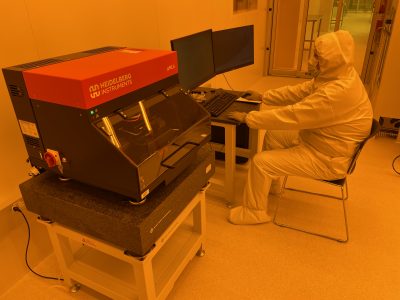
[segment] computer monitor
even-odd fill
[[[238,27],[212,32],[215,73],[218,74],[249,65],[254,63],[254,25],[249,25],[247,26]]]
[[[203,31],[176,39],[171,40],[171,49],[177,51],[178,61],[178,74],[180,83],[184,89],[191,90],[214,77],[213,49],[212,42],[212,30],[211,29]]]

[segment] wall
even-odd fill
[[[228,72],[225,75],[230,84],[234,89],[239,90],[245,89],[257,80],[263,72],[264,57],[265,49],[266,0],[262,1],[259,0],[257,9],[233,13],[233,0],[223,0],[215,1],[211,0],[197,1],[172,1],[158,0],[158,18],[160,34],[160,47],[164,49],[170,49],[170,40],[176,38],[207,29],[219,30],[252,24],[255,26],[255,43],[254,47],[255,57],[255,64],[244,68]],[[208,83],[215,87],[220,87],[230,89],[223,75],[218,75]]]
[[[375,102],[374,113],[377,117],[381,116],[391,118],[396,118],[400,119],[400,101],[398,96],[399,86],[399,77],[400,55],[399,57],[400,49],[400,16],[398,12],[399,7],[398,4],[398,0],[394,0],[392,6],[395,7],[397,12],[392,25],[390,39],[386,54],[379,87],[377,92],[376,99],[373,99],[373,105]]]
[[[27,178],[28,166],[25,162],[27,155],[17,123],[9,96],[5,85],[3,76],[0,76],[0,137],[2,146],[0,149],[0,163],[2,170],[0,173],[0,210],[6,206],[11,202],[19,198],[18,184]],[[14,1],[1,1],[0,6],[0,35],[2,43],[0,49],[0,67],[6,66],[37,59],[37,55],[26,9],[23,0],[18,0]]]
[[[0,34],[2,42],[0,61],[0,67],[4,67],[50,57],[108,45],[136,46],[146,48],[159,48],[158,25],[151,16],[154,12],[155,1],[131,1],[127,0],[107,1],[97,1],[93,0],[85,1],[73,0],[69,1],[31,0],[17,0],[15,1],[1,1],[0,8],[0,15],[1,19]],[[0,174],[0,209],[19,198],[18,184],[27,179],[27,174],[29,167],[25,162],[27,155],[3,78],[0,75],[0,112],[1,116],[0,137],[4,145],[0,151],[0,164],[3,170]]]
[[[150,48],[170,49],[170,39],[189,34],[208,28],[221,29],[255,23],[255,65],[225,74],[235,89],[244,89],[258,79],[262,74],[264,50],[265,26],[265,1],[259,1],[258,10],[233,14],[232,0],[206,1],[193,0],[183,1],[150,0],[142,1],[121,0],[107,1],[88,0],[84,1],[74,0],[16,0],[0,2],[0,35],[1,39],[0,56],[0,68],[78,51],[110,45]],[[0,75],[0,137],[3,147],[0,148],[0,163],[2,167],[0,174],[0,263],[3,271],[0,275],[0,295],[27,271],[23,260],[26,238],[26,228],[21,216],[11,212],[10,204],[21,197],[17,185],[28,179],[29,165],[25,162],[27,155],[3,78]],[[30,252],[33,266],[51,252],[47,235],[41,225],[34,221],[34,216],[27,212],[33,232]],[[215,86],[227,87],[223,78],[220,74],[210,83]]]
[[[0,1],[0,36],[2,40],[0,60],[0,67],[4,67],[50,57],[107,45],[118,45],[137,46],[147,48],[159,48],[158,25],[154,18],[148,17],[154,14],[155,1],[133,1],[125,0],[105,1],[85,0],[87,1],[69,0],[52,1],[48,0],[13,0],[15,1]],[[25,249],[26,235],[26,226],[18,213],[12,213],[9,204],[20,198],[18,184],[27,179],[28,165],[25,161],[27,156],[19,129],[4,81],[3,76],[0,76],[0,137],[2,144],[0,151],[0,164],[2,168],[0,175],[0,263],[3,271],[0,275],[0,295],[27,271],[23,257]],[[51,252],[47,234],[39,223],[38,225],[34,217],[28,213],[33,233],[30,251],[32,266],[36,265],[40,260]]]

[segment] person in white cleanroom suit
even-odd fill
[[[372,123],[372,110],[368,96],[362,82],[353,66],[354,43],[351,35],[346,31],[340,30],[322,35],[315,40],[314,56],[310,60],[309,65],[313,66],[314,78],[301,84],[266,91],[261,97],[263,103],[274,107],[260,111],[252,111],[248,114],[240,112],[230,112],[229,117],[245,123],[251,128],[266,129],[264,151],[257,154],[252,158],[241,205],[230,209],[228,220],[234,224],[255,224],[269,222],[271,218],[267,211],[269,194],[280,191],[280,176],[290,175],[330,180],[344,178],[357,145],[369,135]]]

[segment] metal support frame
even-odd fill
[[[339,242],[343,243],[347,242],[349,238],[347,216],[346,211],[345,202],[348,198],[348,193],[347,178],[342,179],[341,183],[335,183],[335,181],[317,180],[317,181],[329,184],[340,188],[341,192],[341,197],[333,196],[325,194],[318,193],[302,190],[291,188],[286,188],[286,185],[288,176],[285,176],[283,183],[283,191],[288,190],[295,191],[308,194],[316,195],[328,198],[332,198],[340,200],[342,203],[344,216],[345,230],[346,234],[344,239],[342,238],[335,237],[324,234],[306,230],[301,228],[292,226],[287,224],[277,222],[276,217],[278,213],[279,207],[279,202],[284,193],[282,193],[278,199],[277,206],[275,210],[273,221],[274,224],[283,227],[299,231],[305,233],[325,238]]]
[[[64,279],[64,285],[69,286],[72,291],[77,291],[80,285],[84,285],[113,299],[136,299],[140,300],[153,299],[166,299],[175,282],[186,266],[195,255],[204,257],[205,229],[205,186],[191,201],[186,207],[164,232],[147,255],[143,256],[132,256],[126,250],[101,240],[63,226],[57,223],[41,222],[47,227],[57,260]],[[77,249],[73,248],[71,242],[75,245],[82,245]]]
[[[257,152],[261,151],[263,135],[257,130],[249,128],[249,149],[236,147],[236,128],[237,124],[226,123],[215,120],[210,123],[213,126],[224,128],[225,148],[217,151],[225,152],[225,160],[224,165],[225,169],[224,174],[224,179],[222,182],[212,178],[210,182],[223,188],[223,194],[222,196],[226,201],[228,208],[234,204],[235,194],[236,154],[248,158],[252,158]],[[211,145],[216,145],[216,143],[211,143]]]

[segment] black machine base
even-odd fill
[[[148,195],[145,202],[141,205],[132,205],[127,197],[91,186],[72,180],[66,182],[60,181],[56,175],[51,172],[45,172],[21,184],[20,189],[25,203],[28,210],[51,222],[56,222],[69,228],[113,244],[124,249],[132,255],[143,256],[152,248],[155,242],[172,222],[183,210],[197,193],[207,184],[209,179],[214,174],[214,152],[210,150],[207,145],[200,149],[194,162],[187,168],[173,181],[165,186],[161,185]]]

